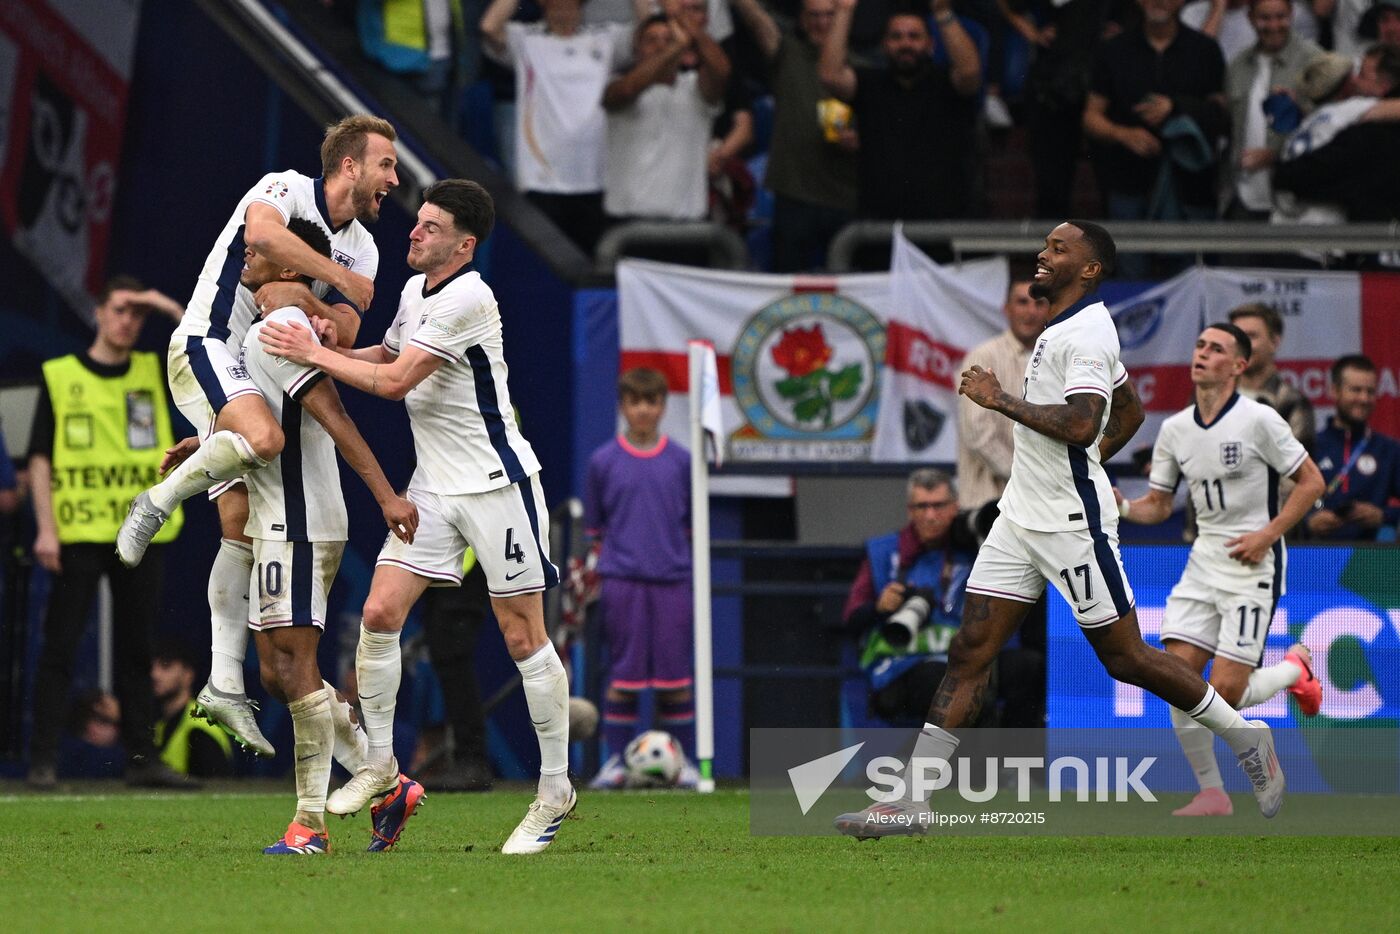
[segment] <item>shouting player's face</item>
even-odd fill
[[[1053,305],[1066,290],[1074,288],[1082,282],[1091,282],[1098,269],[1088,268],[1099,265],[1080,229],[1066,222],[1056,227],[1046,238],[1046,246],[1037,257],[1037,264],[1030,291],[1031,297],[1047,300]]]
[[[1247,361],[1241,354],[1234,336],[1224,331],[1208,327],[1198,338],[1193,355],[1191,373],[1193,384],[1203,388],[1219,387],[1238,377],[1244,372]]]
[[[417,223],[410,234],[410,246],[407,259],[409,266],[417,271],[431,274],[461,256],[470,260],[476,237],[458,232],[451,213],[432,203],[426,203],[419,209]]]
[[[369,133],[363,158],[356,165],[358,174],[351,192],[351,196],[357,219],[364,223],[377,221],[382,203],[390,191],[399,185],[396,172],[397,160],[394,143],[382,136]]]

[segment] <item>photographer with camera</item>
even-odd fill
[[[1393,531],[1400,516],[1400,508],[1389,505],[1400,493],[1400,442],[1374,431],[1367,425],[1377,402],[1378,374],[1374,362],[1362,355],[1346,355],[1337,360],[1331,370],[1331,388],[1337,410],[1317,437],[1313,455],[1327,485],[1319,506],[1304,522],[1311,538],[1333,541],[1375,541],[1382,528]]]
[[[959,512],[954,479],[944,471],[926,468],[913,471],[906,486],[909,523],[897,531],[867,541],[866,555],[850,591],[843,617],[849,630],[862,634],[860,663],[869,681],[871,711],[881,719],[894,724],[920,722],[946,669],[948,645],[961,620],[965,584],[981,538],[976,530],[991,521],[981,514],[995,504],[978,511]],[[1007,648],[999,662],[1002,674],[998,696],[1012,717],[1018,716],[1010,708],[1043,707],[1043,676],[1038,674],[1038,654],[1022,648]],[[987,704],[987,714],[992,715],[996,705]]]

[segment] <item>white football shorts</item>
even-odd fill
[[[1197,579],[1188,563],[1186,571],[1168,597],[1159,633],[1160,640],[1175,639],[1208,650],[1215,655],[1252,667],[1260,664],[1276,605],[1271,582],[1266,579],[1244,583],[1243,587],[1227,590]]]
[[[1025,529],[1002,515],[997,518],[976,559],[965,589],[969,592],[1033,604],[1043,592],[1047,579],[1063,594],[1081,628],[1093,628],[1110,624],[1132,611],[1135,602],[1120,558],[1116,528],[1092,532],[1088,529],[1070,531],[1042,532]]]
[[[324,630],[328,595],[342,558],[346,542],[291,542],[254,539],[253,544],[253,564],[249,594],[249,627],[257,631],[290,626],[313,626]]]
[[[249,394],[262,395],[246,372],[224,342],[211,338],[189,337],[177,334],[171,341],[167,355],[167,377],[174,404],[195,429],[202,442],[212,434],[217,413],[232,399]],[[220,482],[208,491],[208,498],[213,501],[242,479]]]
[[[430,586],[460,586],[465,547],[472,546],[485,574],[491,596],[505,597],[551,589],[559,583],[558,571],[549,559],[549,519],[537,473],[512,485],[483,493],[446,495],[410,488],[405,496],[418,507],[420,520],[413,544],[406,544],[390,533],[375,563],[400,567],[433,581]]]

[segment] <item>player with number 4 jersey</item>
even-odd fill
[[[380,554],[364,612],[356,665],[362,712],[371,750],[367,764],[327,800],[328,812],[353,813],[375,796],[392,790],[398,773],[392,750],[394,712],[401,674],[400,633],[410,609],[428,586],[459,586],[464,549],[472,546],[485,571],[493,608],[509,652],[517,664],[542,755],[537,797],[501,851],[508,854],[535,854],[547,848],[577,800],[568,778],[568,686],[566,673],[544,627],[542,592],[559,582],[548,552],[548,519],[535,454],[518,429],[508,389],[500,312],[491,290],[468,265],[495,221],[491,196],[476,182],[447,178],[428,187],[410,238],[408,264],[420,273],[406,282],[397,314],[380,346],[352,351],[320,346],[307,329],[269,322],[259,337],[271,352],[299,364],[313,366],[365,392],[407,402],[418,464],[407,491],[422,520],[411,544],[389,538]]]
[[[1196,512],[1199,530],[1182,577],[1169,596],[1160,632],[1165,648],[1200,672],[1213,659],[1210,682],[1220,697],[1238,709],[1253,706],[1285,690],[1294,695],[1304,715],[1316,715],[1321,704],[1321,686],[1312,669],[1310,650],[1300,642],[1275,664],[1263,666],[1265,642],[1277,603],[1285,588],[1286,550],[1282,536],[1301,519],[1324,490],[1322,475],[1283,419],[1271,408],[1237,393],[1237,382],[1251,355],[1250,337],[1234,324],[1222,323],[1207,326],[1197,340],[1191,366],[1196,402],[1164,422],[1154,448],[1149,492],[1142,498],[1127,501],[1115,490],[1120,514],[1130,522],[1158,523],[1171,514],[1175,492],[1184,480]],[[1179,710],[1171,709],[1173,725],[1202,790],[1191,803],[1174,812],[1181,816],[1224,816],[1233,812],[1215,759],[1212,735]],[[1279,478],[1289,477],[1297,483],[1280,509]]]

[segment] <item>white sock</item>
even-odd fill
[[[1223,783],[1214,750],[1214,734],[1196,722],[1185,712],[1173,707],[1169,707],[1173,728],[1184,753],[1193,770],[1201,791],[1213,788],[1223,789]]]
[[[253,565],[253,553],[250,544],[223,538],[210,571],[208,587],[208,598],[211,614],[211,663],[210,684],[221,693],[237,695],[245,694],[244,667],[248,637],[250,577]]]
[[[1257,669],[1251,673],[1247,686],[1238,705],[1239,709],[1244,709],[1266,701],[1297,682],[1302,672],[1301,667],[1290,661],[1282,661],[1274,665]]]
[[[335,688],[327,682],[323,681],[334,726],[334,760],[352,774],[358,771],[364,763],[368,755],[368,742],[367,735],[353,717],[353,709],[347,701],[339,696]]]
[[[225,430],[216,432],[203,442],[197,451],[177,467],[162,481],[150,489],[149,493],[152,503],[168,515],[175,506],[197,493],[204,492],[220,482],[239,478],[251,470],[266,466],[267,462],[255,454],[252,448],[243,436],[235,432]]]
[[[913,760],[921,758],[938,758],[951,762],[959,741],[955,736],[946,730],[930,723],[926,723],[916,740],[909,764],[904,775],[906,784],[905,799],[909,801],[915,801]],[[927,797],[921,791],[920,797]],[[926,800],[917,803],[927,804]]]
[[[359,696],[364,728],[368,742],[367,762],[387,766],[393,757],[393,726],[397,695],[401,683],[402,669],[399,633],[370,631],[362,623],[356,657],[356,666]]]
[[[526,659],[515,662],[522,676],[527,705],[541,751],[541,772],[537,792],[549,801],[562,802],[567,799],[570,789],[567,773],[568,759],[569,697],[567,675],[552,643],[547,643]]]
[[[1206,683],[1206,693],[1198,704],[1191,710],[1186,712],[1189,717],[1212,732],[1222,737],[1237,755],[1249,751],[1257,743],[1255,729],[1249,725],[1238,712],[1221,698],[1212,686]]]
[[[299,814],[324,815],[334,744],[334,725],[326,690],[322,689],[290,703],[288,707],[293,722],[295,745],[295,771]]]

